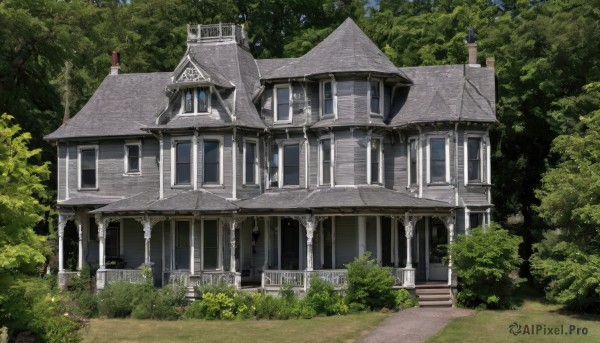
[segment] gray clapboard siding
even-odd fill
[[[58,200],[64,200],[66,197],[66,184],[67,178],[66,169],[67,143],[62,143],[58,142],[57,145],[58,152],[57,153],[57,181],[58,185],[57,189],[58,195],[57,193]]]
[[[367,94],[369,86],[369,82],[365,79],[363,80],[354,80],[354,111],[353,113],[354,119],[364,122],[364,118],[369,116],[368,104],[369,100]]]
[[[355,162],[354,157],[356,141],[349,129],[342,131],[336,131],[335,136],[335,181],[336,185],[350,185],[354,184],[354,166]]]
[[[344,265],[352,262],[354,258],[358,256],[357,229],[358,228],[357,217],[344,217],[338,216],[335,221],[336,229],[336,268],[344,268]]]
[[[337,80],[336,83],[337,105],[337,116],[338,120],[351,120],[354,118],[354,114],[355,108],[353,91],[354,85],[354,81],[350,80]]]
[[[465,234],[466,230],[465,221],[465,210],[463,209],[458,209],[455,214],[456,221],[455,224],[455,234],[456,232],[455,239],[457,234]]]
[[[367,165],[367,151],[370,147],[367,138],[367,133],[363,130],[354,130],[354,138],[358,144],[354,145],[354,153],[353,157],[354,169],[354,179],[352,184],[357,185],[361,185],[367,184],[367,168],[371,167]]]

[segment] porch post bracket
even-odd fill
[[[310,272],[313,271],[313,240],[316,224],[316,219],[312,216],[306,216],[306,222],[302,224],[305,225],[306,230],[307,242],[307,260],[306,271]]]
[[[72,216],[64,214],[59,214],[58,219],[58,246],[59,272],[64,272],[64,247],[63,243],[64,235],[64,230],[67,222]]]
[[[158,223],[162,221],[166,220],[166,217],[151,217],[147,215],[143,216],[145,217],[138,217],[132,218],[142,224],[144,232],[144,239],[150,239],[151,237],[151,232],[153,227]]]
[[[111,217],[104,217],[100,214],[95,214],[95,220],[98,227],[99,251],[99,269],[104,271],[105,267],[105,243],[107,226],[112,219]]]

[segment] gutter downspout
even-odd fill
[[[307,136],[307,131],[306,126],[303,126],[304,143],[305,147],[305,188],[309,189],[308,188],[308,183],[309,185],[308,178],[309,174],[308,170],[309,164],[308,165],[309,157],[309,144]]]
[[[487,161],[486,170],[487,182],[490,186],[492,183],[491,176],[491,143],[489,133],[490,129],[489,125],[486,130],[485,142],[486,144],[486,163]],[[488,204],[491,205],[491,186],[488,189],[487,196],[488,200]]]
[[[423,147],[422,130],[420,126],[421,125],[417,125],[417,128],[419,132],[419,147],[418,156],[419,154],[418,161],[419,161],[418,166],[419,184],[418,197],[421,198],[423,197]]]
[[[159,199],[163,199],[164,197],[164,170],[163,166],[164,152],[163,153],[164,145],[164,139],[162,131],[158,131],[159,139],[159,181],[160,179],[159,185],[160,183],[159,189],[160,187],[159,194]]]
[[[232,200],[237,200],[237,145],[237,127],[233,125],[232,146]]]
[[[455,206],[459,205],[459,181],[460,179],[458,173],[458,130],[457,132],[458,126],[458,122],[455,123],[454,133],[455,155],[455,186],[454,185],[455,191]]]

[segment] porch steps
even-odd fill
[[[450,287],[446,285],[441,285],[437,284],[431,285],[423,284],[425,285],[417,285],[415,289],[415,293],[419,302],[419,307],[452,307],[453,303],[453,298]]]

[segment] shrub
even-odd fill
[[[92,279],[90,275],[90,270],[88,266],[84,266],[81,270],[79,274],[70,278],[67,287],[69,291],[64,293],[65,301],[65,306],[64,311],[74,316],[82,318],[89,318],[98,314],[98,299],[91,285],[92,283]]]
[[[306,299],[302,299],[304,300],[297,301],[292,309],[291,313],[293,317],[298,318],[306,319],[310,319],[316,316],[318,314],[317,313],[314,309],[308,302]]]
[[[187,303],[187,299],[185,298],[186,290],[184,287],[176,286],[167,286],[157,290],[154,290],[145,297],[136,305],[131,314],[133,318],[140,319],[176,320],[182,315],[181,310]]]
[[[531,258],[532,272],[537,277],[545,284],[546,297],[550,300],[566,305],[570,309],[575,311],[600,313],[600,279],[592,276],[600,276],[600,256],[592,251],[586,250],[574,243],[565,241],[559,232],[548,232],[540,243],[534,244],[534,253]]]
[[[45,341],[49,343],[71,343],[80,342],[82,338],[78,331],[82,326],[76,322],[75,322],[64,316],[57,315],[49,318],[46,329],[45,337]]]
[[[202,300],[196,300],[188,307],[186,316],[187,318],[206,319],[210,320],[221,319],[234,319],[234,299],[223,293],[217,293],[205,292],[202,296]]]
[[[313,277],[310,281],[310,287],[307,292],[306,299],[307,304],[318,314],[334,315],[335,314],[345,314],[349,311],[347,307],[343,302],[343,300],[339,293],[335,290],[333,284],[327,281],[317,277]]]
[[[409,291],[405,289],[401,289],[397,291],[396,296],[396,308],[401,310],[404,309],[414,307],[416,306],[418,302],[416,297],[409,292]]]
[[[226,284],[225,282],[220,282],[216,284],[208,284],[197,286],[194,290],[198,298],[202,298],[204,293],[212,293],[216,294],[219,293],[224,294],[231,298],[233,298],[237,292],[235,286]]]
[[[449,245],[449,252],[453,262],[453,270],[460,280],[460,286],[456,301],[467,307],[492,308],[506,308],[510,306],[510,294],[518,285],[519,280],[510,276],[517,270],[522,261],[518,253],[518,247],[522,239],[501,228],[497,224],[493,224],[484,231],[482,228],[471,229],[469,235],[459,235],[455,241]]]
[[[130,315],[137,305],[154,296],[154,289],[152,285],[148,283],[137,284],[125,282],[114,282],[107,285],[98,295],[98,305],[100,314],[112,318],[124,318]],[[137,314],[143,317],[141,310]]]
[[[391,308],[395,307],[395,293],[392,287],[395,281],[391,275],[391,268],[383,267],[378,266],[377,261],[370,258],[370,253],[368,252],[364,255],[357,258],[346,266],[348,270],[348,285],[346,297],[348,303],[357,303],[369,309],[374,310],[380,309],[384,307]]]
[[[281,298],[277,298],[271,295],[267,294],[263,294],[255,298],[256,318],[259,319],[282,319],[282,316],[280,316],[283,303],[283,301]]]

